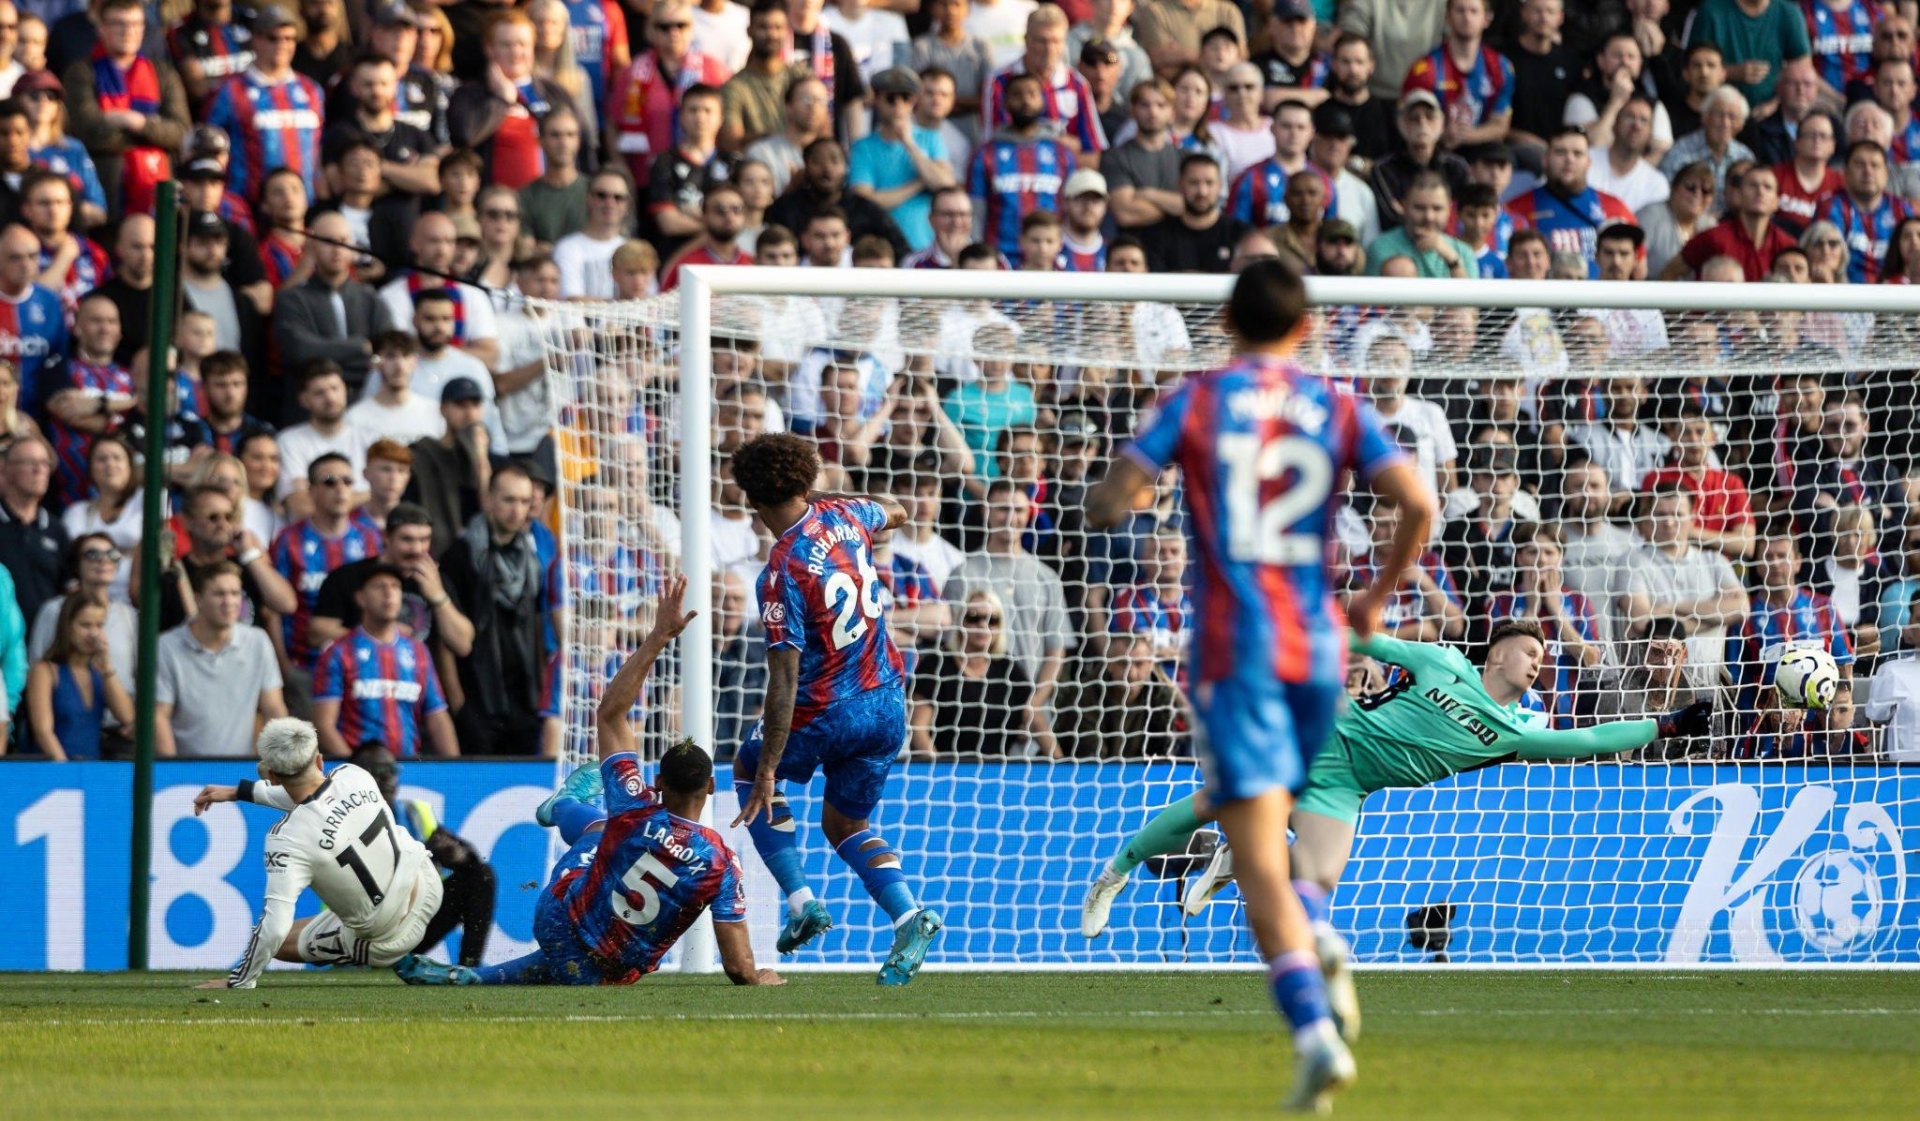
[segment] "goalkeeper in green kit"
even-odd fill
[[[1376,636],[1350,639],[1349,649],[1358,657],[1349,668],[1350,707],[1335,721],[1332,736],[1314,758],[1289,823],[1295,837],[1289,860],[1297,878],[1331,893],[1348,859],[1360,807],[1366,794],[1389,787],[1419,787],[1470,769],[1508,760],[1565,760],[1630,750],[1664,738],[1707,734],[1712,705],[1701,701],[1654,719],[1619,721],[1582,729],[1554,730],[1517,705],[1538,676],[1548,654],[1542,630],[1532,620],[1505,620],[1491,629],[1484,669],[1478,670],[1456,649]],[[1198,792],[1162,810],[1132,837],[1092,883],[1082,909],[1082,933],[1091,939],[1105,930],[1113,902],[1138,864],[1153,856],[1185,850],[1191,835],[1213,817],[1203,793]],[[1345,966],[1345,945],[1330,928],[1315,931],[1333,1005],[1344,1035],[1357,1034],[1358,1012]],[[1230,849],[1222,842],[1207,869],[1186,891],[1182,908],[1195,915],[1232,879]],[[1375,661],[1400,668],[1390,682]]]

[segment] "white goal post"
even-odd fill
[[[1070,527],[1037,525],[1070,484],[1039,488],[1021,542],[1052,533],[1051,576],[968,578],[996,530],[983,463],[1036,453],[1064,474],[1062,447],[1114,449],[1157,386],[1224,360],[1229,343],[1218,319],[1232,276],[696,266],[681,271],[678,294],[630,303],[541,305],[573,331],[556,334],[548,391],[580,457],[562,457],[563,536],[593,535],[581,511],[615,511],[619,528],[595,555],[614,565],[621,547],[688,576],[687,608],[698,612],[652,698],[643,741],[652,752],[685,734],[728,757],[756,707],[751,581],[715,561],[720,493],[715,357],[728,359],[724,394],[738,398],[741,366],[758,367],[786,421],[834,426],[818,380],[844,377],[846,395],[886,386],[884,410],[915,410],[924,391],[946,402],[998,361],[1039,392],[1038,420],[961,429],[967,449],[832,431],[840,475],[873,489],[925,487],[955,569],[928,581],[934,606],[889,583],[903,647],[959,684],[913,686],[916,718],[931,710],[932,739],[919,727],[876,818],[950,926],[934,964],[962,968],[1222,967],[1252,961],[1233,892],[1193,919],[1176,902],[1208,843],[1142,867],[1101,941],[1078,935],[1079,894],[1099,865],[1153,810],[1190,792],[1198,776],[1188,751],[1140,748],[1181,742],[1169,695],[1124,680],[1129,656],[1157,688],[1179,676],[1162,642],[1183,641],[1184,619],[1147,585],[1176,562],[1156,557],[1151,509],[1125,560],[1076,555]],[[1903,853],[1920,828],[1920,770],[1887,762],[1877,729],[1784,728],[1765,682],[1783,634],[1668,611],[1638,552],[1605,560],[1588,640],[1552,644],[1568,668],[1538,703],[1544,720],[1579,727],[1654,695],[1642,663],[1670,632],[1702,679],[1675,678],[1720,705],[1713,738],[1688,753],[1581,764],[1502,764],[1416,791],[1385,791],[1368,798],[1334,913],[1364,964],[1446,961],[1496,967],[1920,963],[1920,908]],[[1900,449],[1876,474],[1920,480],[1906,432],[1920,406],[1920,294],[1901,287],[1308,278],[1318,332],[1303,360],[1357,385],[1402,378],[1396,434],[1426,462],[1436,450],[1408,399],[1458,432],[1437,482],[1468,506],[1518,460],[1528,518],[1499,505],[1503,538],[1459,545],[1472,574],[1436,562],[1436,587],[1408,590],[1407,634],[1471,648],[1493,615],[1518,614],[1550,541],[1569,566],[1576,522],[1560,513],[1567,479],[1617,464],[1604,413],[1629,401],[1651,431],[1626,454],[1683,456],[1686,426],[1705,411],[1713,469],[1746,470],[1757,537],[1727,565],[1744,600],[1765,594],[1766,549],[1775,537],[1801,538],[1828,556],[1864,507],[1876,545],[1897,544],[1904,506],[1853,500],[1802,509],[1791,471],[1857,463],[1862,450],[1820,452],[1823,417],[1901,418],[1874,446]],[[887,925],[816,833],[802,826],[809,873],[839,926],[789,965],[862,968],[884,957]],[[566,612],[560,710],[576,757],[600,669],[645,617],[644,591],[624,607]],[[1020,616],[987,664],[1040,665],[1017,682],[961,680],[971,617]],[[1073,645],[1030,655],[1045,622],[1034,580],[1065,588]],[[1627,539],[1667,511],[1657,487],[1595,518]],[[755,944],[767,956],[781,904],[769,878],[753,873]],[[1522,444],[1500,453],[1495,405],[1499,393],[1520,392]],[[1862,645],[1861,590],[1842,577],[1819,601],[1846,605],[1846,643]],[[1371,520],[1350,511],[1334,550],[1358,572]],[[1896,627],[1852,684],[1864,708],[1868,664],[1892,662]],[[793,795],[796,819],[817,821],[818,783]],[[996,352],[978,327],[1012,323],[1012,352]],[[1531,567],[1484,563],[1484,549],[1532,552]],[[608,468],[622,439],[636,446],[637,476]],[[682,968],[711,968],[711,941],[692,941]],[[724,762],[715,819],[733,816]],[[639,387],[597,405],[610,377]],[[1109,697],[1153,697],[1115,717]],[[1045,712],[1038,732],[1008,696]],[[1686,546],[1722,559],[1741,545]],[[991,717],[959,726],[948,711]],[[735,847],[758,869],[743,830]]]

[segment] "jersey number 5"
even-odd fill
[[[613,911],[622,921],[634,926],[643,926],[653,921],[660,912],[659,892],[677,885],[679,877],[652,853],[647,853],[639,858],[620,881],[621,888],[640,897],[643,905],[636,911],[626,894],[615,893],[612,900]]]
[[[1230,556],[1236,562],[1289,566],[1317,563],[1324,553],[1321,533],[1295,531],[1304,516],[1322,507],[1330,495],[1334,471],[1324,447],[1301,436],[1282,436],[1263,441],[1253,434],[1225,434],[1218,438],[1218,454],[1227,470],[1225,484]],[[1291,472],[1294,480],[1269,501],[1261,502],[1262,485],[1284,479]]]
[[[867,634],[870,620],[878,618],[882,612],[878,574],[864,552],[859,559],[859,575],[857,587],[854,575],[837,571],[825,582],[826,605],[837,613],[832,630],[832,639],[835,650],[845,649]]]

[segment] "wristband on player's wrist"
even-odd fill
[[[255,781],[248,779],[241,779],[235,787],[235,802],[253,802],[252,794]]]

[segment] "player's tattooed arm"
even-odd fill
[[[790,733],[794,703],[796,698],[800,651],[795,647],[782,647],[767,651],[768,676],[762,726],[763,745],[758,768],[749,797],[732,824],[736,827],[751,822],[764,812],[770,817],[777,769]]]

